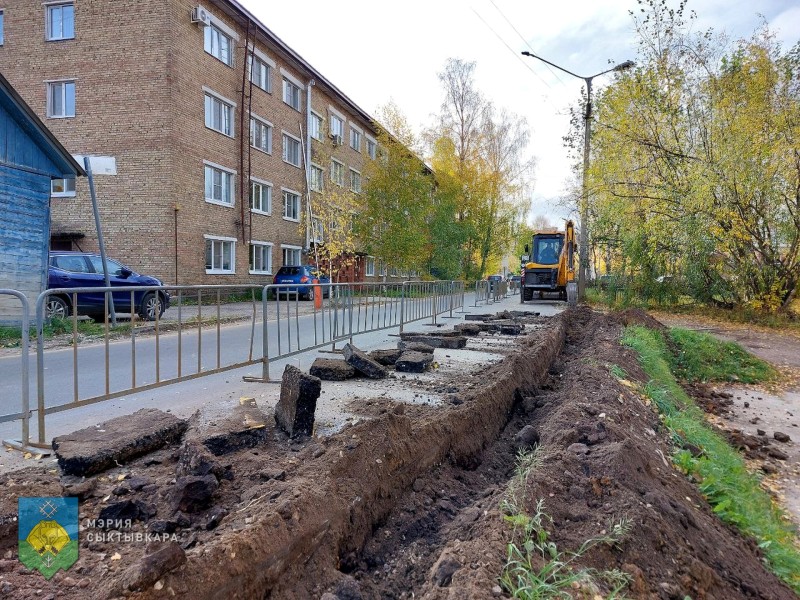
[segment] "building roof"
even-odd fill
[[[247,19],[251,21],[263,36],[278,47],[295,65],[298,69],[306,72],[314,81],[316,86],[324,87],[340,98],[347,107],[356,114],[371,124],[376,123],[375,119],[359,106],[313,67],[294,50],[261,22],[250,12],[235,0],[210,0],[238,21],[245,21],[241,24],[246,28]]]
[[[30,107],[21,97],[4,76],[0,72],[0,106],[6,109],[13,118],[18,122],[20,126],[42,150],[60,171],[62,176],[86,176],[85,171],[37,116]]]

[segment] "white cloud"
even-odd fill
[[[437,74],[450,56],[477,62],[476,85],[497,105],[525,117],[532,130],[531,152],[538,160],[533,212],[548,212],[553,218],[567,215],[563,210],[548,207],[550,199],[564,195],[571,172],[562,138],[569,130],[568,106],[577,101],[585,83],[518,54],[526,48],[584,77],[608,69],[610,60],[617,63],[636,58],[636,45],[629,11],[639,9],[633,0],[573,0],[557,2],[506,0],[474,0],[471,4],[457,0],[406,0],[401,3],[358,0],[339,0],[335,5],[321,0],[266,3],[260,0],[241,0],[261,21],[369,114],[393,98],[416,128],[430,123],[442,100]],[[687,7],[698,14],[697,29],[726,29],[735,37],[749,36],[759,23],[759,12],[780,29],[785,46],[791,46],[800,34],[800,8],[791,0],[763,0],[737,9],[729,0],[689,0]],[[602,77],[594,85],[602,85]]]

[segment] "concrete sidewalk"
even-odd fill
[[[290,357],[271,361],[269,369],[271,383],[245,382],[242,377],[260,375],[260,366],[256,365],[212,375],[53,414],[46,417],[47,439],[61,435],[148,407],[159,408],[186,419],[198,410],[224,413],[239,402],[239,397],[254,397],[262,410],[272,409],[279,396],[281,375],[286,365],[291,364],[307,372],[316,357],[333,357],[330,346],[300,353]],[[434,328],[431,317],[404,325],[404,331],[430,333],[439,328],[446,330],[463,321],[466,314],[492,314],[507,310],[513,310],[539,313],[543,316],[553,316],[566,308],[566,303],[546,300],[521,304],[518,295],[510,295],[496,302],[474,306],[473,295],[467,293],[463,309],[454,310],[452,319],[447,312],[438,316]],[[341,411],[341,407],[351,394],[371,393],[386,394],[387,390],[375,390],[370,382],[360,379],[346,387],[337,388],[335,382],[324,382],[324,393],[320,400],[318,421],[323,432],[338,429],[346,420],[348,416]],[[386,330],[361,334],[354,337],[353,343],[364,351],[396,347],[398,339],[398,327]],[[36,460],[36,454],[26,458],[19,451],[7,450],[0,455],[0,472],[35,465],[55,468],[54,458],[50,456]],[[20,439],[21,421],[0,424],[0,439]],[[430,401],[435,398],[420,396],[418,391],[404,395],[395,384],[390,395],[404,401],[415,397]],[[460,355],[454,362],[469,363],[469,369],[477,368],[476,355]],[[31,440],[37,439],[35,412],[31,419]],[[489,352],[482,357],[491,362],[498,359]]]

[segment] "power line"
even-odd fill
[[[491,3],[497,11],[528,48],[532,52],[536,55],[536,52],[526,39],[525,39],[494,1],[495,0],[490,0]],[[546,67],[551,73],[562,85],[566,85],[564,82],[558,75],[550,66],[545,63]]]

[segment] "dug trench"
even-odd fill
[[[12,560],[17,529],[0,526],[0,588],[11,597],[252,598],[345,600],[395,598],[487,598],[507,596],[498,583],[507,558],[507,545],[517,534],[504,519],[500,508],[514,474],[518,452],[538,446],[541,459],[521,494],[531,514],[540,500],[547,515],[549,540],[561,551],[569,551],[623,519],[631,525],[628,534],[614,545],[597,545],[574,564],[599,569],[618,568],[630,577],[624,594],[634,598],[795,598],[794,594],[763,567],[757,546],[718,520],[694,486],[670,464],[671,446],[658,417],[632,387],[610,375],[613,365],[624,370],[630,380],[647,383],[633,354],[619,345],[622,320],[579,308],[549,319],[526,318],[526,330],[503,361],[449,382],[449,403],[438,406],[405,405],[387,398],[362,399],[353,406],[364,419],[336,434],[292,444],[275,431],[264,444],[220,457],[217,472],[220,476],[212,505],[197,513],[172,515],[168,500],[181,454],[176,447],[163,449],[82,481],[67,483],[55,473],[31,469],[0,477],[3,489],[24,489],[26,495],[80,495],[82,516],[94,519],[121,486],[127,490],[122,496],[145,506],[135,527],[148,532],[156,521],[175,523],[178,541],[124,546],[110,542],[83,542],[77,566],[46,581]],[[607,591],[585,581],[568,590],[574,597],[592,597]],[[0,506],[3,518],[12,510],[6,498]]]

